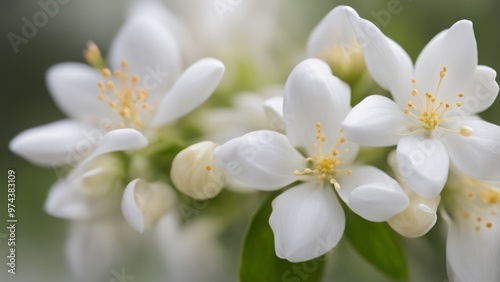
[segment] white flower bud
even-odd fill
[[[177,154],[173,161],[170,175],[173,183],[179,191],[197,200],[204,200],[212,198],[219,194],[226,183],[227,178],[223,172],[217,166],[213,158],[213,152],[218,145],[210,141],[204,141],[190,146]]]
[[[398,233],[406,237],[413,238],[423,236],[433,227],[437,220],[436,211],[440,201],[440,196],[432,198],[424,198],[415,193],[411,192],[409,196],[410,202],[408,207],[402,212],[388,220],[389,225]]]

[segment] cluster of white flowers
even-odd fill
[[[407,237],[424,236],[438,221],[438,208],[448,224],[447,254],[449,278],[455,281],[498,281],[500,257],[500,185],[493,181],[500,181],[500,127],[482,120],[476,115],[492,105],[499,91],[495,70],[477,63],[477,49],[471,21],[462,20],[435,36],[422,51],[414,66],[403,48],[387,37],[372,23],[363,19],[350,7],[336,6],[311,32],[307,45],[308,58],[302,58],[282,85],[260,85],[268,95],[238,91],[234,109],[204,109],[192,118],[203,119],[202,133],[192,138],[174,123],[208,100],[223,78],[226,62],[235,65],[234,58],[246,56],[227,49],[224,38],[219,42],[194,33],[157,1],[135,1],[126,21],[111,44],[108,60],[104,60],[96,44],[90,41],[84,53],[87,63],[64,63],[51,67],[47,73],[47,85],[56,104],[70,118],[23,131],[10,142],[11,151],[38,165],[71,168],[54,184],[47,197],[45,209],[51,215],[73,221],[68,243],[68,261],[75,274],[83,281],[97,280],[140,240],[140,235],[157,229],[160,245],[172,249],[173,256],[166,256],[173,278],[200,281],[183,262],[199,268],[210,256],[194,265],[193,260],[197,255],[193,248],[204,248],[198,243],[214,239],[218,224],[200,224],[207,227],[182,229],[175,208],[181,194],[196,200],[214,199],[226,186],[238,191],[283,191],[273,201],[269,224],[273,232],[276,255],[291,262],[302,262],[319,257],[331,251],[341,241],[346,225],[345,207],[371,222],[387,222],[398,233]],[[366,71],[381,88],[389,91],[395,101],[381,95],[371,95],[351,108],[351,86],[340,79],[363,75]],[[396,149],[387,159],[393,171],[386,171],[363,162],[361,146],[386,147],[395,145]],[[230,72],[226,73],[233,80],[223,85],[225,93],[238,83],[238,76]],[[110,255],[96,263],[92,258],[102,248]],[[269,43],[272,36],[251,40],[252,46]],[[200,50],[198,43],[204,40],[214,49]],[[88,236],[91,248],[81,247]],[[200,58],[209,52],[218,58]],[[277,30],[279,25],[265,22]],[[188,236],[189,229],[198,233]],[[185,67],[185,60],[194,62]],[[160,165],[154,158],[163,158]],[[94,269],[92,276],[85,269]]]

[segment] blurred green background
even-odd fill
[[[1,252],[0,281],[72,281],[64,260],[64,242],[66,235],[67,221],[53,218],[44,213],[43,206],[47,192],[57,177],[54,169],[37,167],[12,154],[8,149],[8,142],[22,130],[54,121],[64,117],[52,101],[45,85],[45,71],[49,66],[66,61],[83,61],[82,52],[90,38],[105,51],[124,18],[127,2],[116,0],[101,1],[97,0],[71,0],[60,6],[60,11],[47,22],[27,44],[21,44],[16,55],[7,36],[10,31],[21,35],[22,17],[32,19],[33,15],[41,9],[37,1],[18,1],[9,0],[0,2],[1,51],[0,56],[2,95],[5,100],[0,101],[3,124],[1,139],[1,173],[6,179],[8,168],[16,171],[17,189],[16,210],[18,222],[17,227],[17,273],[14,277],[6,272],[6,227],[0,229],[0,248]],[[379,25],[383,32],[402,45],[415,60],[420,51],[434,35],[461,19],[473,20],[479,52],[479,62],[500,71],[500,16],[500,2],[493,0],[470,1],[466,0],[424,1],[400,0],[401,12],[392,15],[388,24]],[[305,46],[308,34],[320,19],[336,5],[343,4],[353,6],[362,17],[375,22],[379,21],[375,15],[397,0],[358,1],[288,0],[278,15],[284,26],[290,23],[290,31],[298,48]],[[127,271],[139,278],[135,281],[157,281],[151,273],[162,272],[155,256],[145,251],[137,260],[142,262]],[[6,180],[0,191],[0,225],[5,226],[7,213]],[[500,124],[500,101],[496,100],[494,106],[480,116],[496,124]],[[360,259],[345,257],[336,268],[344,268],[346,272],[357,267],[346,262]],[[441,268],[445,268],[443,253],[444,245],[435,250]],[[357,281],[359,273],[352,271],[339,281]],[[415,250],[419,249],[417,240],[409,243]],[[283,83],[287,76],[283,76],[278,82]],[[429,259],[423,253],[421,259]],[[282,70],[288,74],[292,69]],[[431,237],[440,235],[431,233]]]

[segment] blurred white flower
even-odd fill
[[[207,282],[232,281],[235,274],[228,268],[229,258],[218,238],[223,231],[223,226],[220,221],[207,217],[200,217],[193,220],[188,224],[183,225],[177,213],[173,212],[164,216],[159,222],[155,233],[157,245],[162,259],[166,275],[162,277],[162,281],[171,281],[194,282],[202,281]]]
[[[41,165],[53,165],[72,164],[85,158],[107,131],[126,127],[140,130],[162,126],[179,118],[190,112],[210,97],[220,81],[224,71],[224,65],[216,59],[206,58],[196,62],[180,74],[182,68],[178,46],[168,29],[145,14],[140,14],[127,20],[112,43],[109,56],[109,64],[112,70],[103,67],[104,62],[97,47],[91,43],[85,55],[87,59],[95,68],[81,63],[61,63],[50,68],[47,74],[47,82],[50,92],[59,108],[71,119],[28,130],[15,137],[10,143],[11,150],[32,162]],[[83,143],[89,147],[85,153],[69,157],[77,146]]]
[[[496,72],[491,68],[484,66],[478,66],[476,42],[471,22],[466,20],[459,21],[449,29],[441,32],[430,41],[418,57],[414,67],[408,54],[396,43],[388,38],[372,23],[359,17],[353,9],[347,9],[346,11],[362,47],[368,70],[378,84],[390,91],[395,101],[379,95],[373,95],[366,98],[351,111],[342,124],[347,138],[355,143],[368,146],[389,146],[397,144],[397,159],[400,173],[405,179],[409,187],[421,196],[431,198],[439,195],[447,179],[450,160],[463,174],[482,179],[499,180],[498,168],[500,164],[500,127],[481,120],[475,115],[491,106],[497,96],[499,87],[495,80]]]
[[[378,169],[370,166],[357,166],[352,164],[359,147],[348,143],[342,135],[340,123],[350,109],[350,90],[348,86],[333,75],[328,65],[317,59],[310,59],[301,63],[293,70],[286,83],[283,110],[287,135],[272,131],[263,130],[252,132],[221,145],[214,153],[216,162],[226,173],[244,183],[261,190],[277,190],[300,180],[305,181],[284,192],[273,201],[273,211],[269,220],[275,237],[275,251],[278,256],[293,262],[305,261],[322,255],[330,251],[339,241],[345,228],[345,216],[333,188],[351,209],[366,219],[373,221],[384,221],[405,209],[408,204],[408,199],[397,182]],[[297,149],[301,149],[307,155],[305,159]]]
[[[365,69],[364,59],[361,48],[358,43],[354,30],[346,14],[347,6],[337,6],[326,15],[317,25],[310,34],[307,45],[307,52],[309,57],[316,57],[321,59],[328,63],[332,68],[333,73],[341,78],[362,73]]]
[[[404,180],[401,176],[398,170],[396,160],[396,152],[392,151],[389,155],[388,162],[405,192],[409,198],[409,205],[405,210],[391,218],[387,221],[391,228],[403,236],[411,238],[419,237],[425,235],[435,224],[437,220],[437,216],[436,212],[441,198],[439,195],[432,198],[425,198],[420,196],[412,190],[408,188]]]
[[[446,247],[448,275],[451,281],[500,281],[500,269],[494,266],[500,265],[500,183],[484,181],[468,177],[460,174],[452,173],[448,184],[443,193],[444,212],[443,216],[448,224],[448,233]]]

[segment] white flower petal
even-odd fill
[[[223,63],[218,60],[211,58],[206,58],[196,62],[192,65],[181,75],[167,95],[161,101],[156,111],[156,114],[153,120],[153,126],[160,126],[179,118],[192,111],[209,98],[220,82],[224,73],[225,68]]]
[[[109,61],[112,69],[121,69],[121,61],[125,59],[129,64],[129,68],[132,74],[138,74],[140,84],[148,90],[157,99],[159,94],[164,94],[174,83],[181,71],[182,66],[180,50],[174,38],[166,26],[162,26],[159,22],[143,17],[137,18],[135,17],[124,24],[114,39],[110,48]]]
[[[497,220],[493,223],[491,228],[483,228],[477,232],[474,225],[463,222],[452,222],[449,226],[446,248],[448,272],[449,278],[453,281],[500,281],[500,268],[496,267],[500,261],[500,242],[499,238],[500,230],[500,217],[496,216]]]
[[[337,181],[339,182],[341,188],[337,191],[341,197],[355,213],[368,220],[380,222],[385,221],[404,210],[408,206],[409,200],[397,181],[396,181],[380,170],[371,166],[352,167],[352,174],[338,177]]]
[[[121,218],[113,217],[99,220],[87,221],[72,221],[66,243],[66,260],[74,276],[75,280],[71,281],[85,282],[90,281],[109,281],[112,269],[121,275],[123,266],[136,249],[140,238]]]
[[[445,140],[452,163],[464,174],[476,178],[486,180],[500,180],[499,167],[500,169],[500,127],[496,125],[480,120],[472,119],[464,119],[461,123],[465,126],[470,127],[473,131],[472,136],[466,137],[459,134],[447,134]]]
[[[416,85],[419,92],[422,93],[431,92],[434,96],[438,95],[440,100],[447,100],[461,92],[471,83],[477,67],[477,48],[471,21],[463,20],[454,24],[451,28],[440,33],[431,40],[422,51],[416,61],[415,70]],[[440,78],[440,72],[445,66],[447,69],[446,74],[442,81],[439,90],[439,96],[436,92]]]
[[[50,67],[46,74],[46,81],[48,89],[59,109],[69,117],[81,121],[96,125],[105,122],[107,117],[112,117],[114,113],[111,110],[108,105],[97,98],[100,93],[97,82],[104,79],[96,69],[81,63],[61,63]]]
[[[346,49],[352,48],[356,41],[356,37],[353,29],[347,17],[346,12],[351,7],[341,6],[337,6],[329,12],[313,30],[308,40],[307,49],[308,56],[313,57],[318,57],[329,50],[333,49],[336,44]]]
[[[82,193],[82,188],[79,181],[71,181],[64,179],[55,183],[48,194],[44,206],[45,211],[52,216],[60,218],[75,220],[84,220],[96,218],[99,218],[106,215],[112,214],[114,209],[118,208],[119,198],[112,195],[107,197],[91,198],[85,197]]]
[[[287,136],[294,147],[306,149],[310,156],[313,154],[312,148],[316,140],[317,131],[316,124],[320,121],[323,133],[326,138],[325,147],[330,148],[337,139],[341,122],[350,109],[350,87],[333,75],[329,66],[319,59],[307,59],[295,67],[288,79],[285,86],[285,93],[283,109]]]
[[[461,100],[462,106],[460,109],[464,111],[468,114],[476,114],[481,112],[489,108],[493,103],[498,96],[499,86],[496,80],[496,71],[489,67],[485,66],[478,66],[475,72],[474,77],[472,83],[468,88],[463,90],[464,94],[464,98]]]
[[[103,136],[103,137],[90,155],[74,169],[69,178],[72,179],[76,177],[86,165],[90,163],[94,159],[100,155],[112,152],[121,151],[134,150],[142,148],[147,146],[148,142],[142,134],[138,130],[127,128],[122,129],[117,129],[109,132]]]
[[[214,152],[214,157],[217,165],[231,177],[235,178],[247,185],[251,186],[261,190],[277,190],[297,180],[294,171],[305,169],[306,163],[301,154],[291,146],[285,135],[272,131],[263,130],[249,133],[241,137],[233,139],[217,148]]]
[[[36,127],[23,131],[10,141],[9,146],[10,150],[35,164],[43,166],[57,166],[74,163],[82,159],[90,153],[95,145],[98,143],[103,134],[97,129],[92,129],[77,122],[69,120],[62,120],[56,122]]]
[[[403,177],[410,188],[422,197],[433,198],[440,194],[448,177],[449,159],[448,154],[444,145],[441,141],[420,136],[413,135],[402,138],[397,145],[397,160],[399,173]]]
[[[387,37],[372,23],[359,17],[357,13],[352,9],[346,9],[346,13],[355,31],[360,46],[362,47],[367,69],[378,84],[391,92],[394,99],[401,107],[405,107],[412,90],[411,80],[413,75],[413,64],[408,54],[395,42]]]
[[[283,115],[283,102],[284,98],[281,96],[275,96],[264,101],[263,107],[269,123],[271,129],[279,132],[283,132],[285,128],[285,123]]]
[[[330,251],[340,240],[343,234],[345,226],[345,217],[344,212],[334,193],[330,187],[322,187],[318,182],[314,181],[301,184],[286,191],[274,199],[272,204],[273,210],[270,217],[269,222],[273,231],[275,240],[275,250],[278,257],[286,259],[292,262],[301,262],[316,258]]]
[[[352,109],[342,123],[345,137],[352,142],[366,146],[390,146],[396,144],[406,130],[404,122],[406,118],[403,112],[396,103],[385,97],[378,95],[372,95],[367,97]]]
[[[136,230],[141,233],[150,228],[166,213],[169,208],[171,208],[176,199],[175,192],[167,184],[159,182],[149,183],[140,179],[135,179],[127,185],[122,197],[121,210],[126,221]]]

